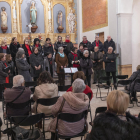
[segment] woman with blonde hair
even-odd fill
[[[0,53],[10,54],[10,50],[7,45],[7,43],[5,39],[4,38],[1,42]]]
[[[115,90],[111,92],[110,92],[107,98],[107,110],[106,112],[99,115],[94,119],[92,128],[91,133],[87,136],[87,140],[139,140],[140,138],[140,121],[129,113],[130,112],[126,112],[127,109],[129,104],[129,95],[121,91]]]

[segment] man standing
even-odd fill
[[[111,46],[113,49],[113,53],[115,51],[116,47],[115,48],[115,43],[111,37],[112,36],[108,36],[106,42],[105,40],[103,50],[106,54],[108,52],[108,48]]]
[[[103,67],[103,62],[102,64],[103,60],[103,53],[99,51],[99,47],[95,46],[97,47],[94,47],[94,51],[91,55],[91,59],[93,63],[94,77],[94,83],[92,84],[97,84],[95,83],[99,82],[99,77],[101,77],[101,71]]]
[[[88,49],[88,51],[90,51],[92,46],[91,44],[92,43],[88,41],[86,36],[83,36],[83,41],[79,44],[83,44],[84,49],[86,46]]]
[[[56,43],[55,41],[54,48],[56,52],[55,51],[56,55],[58,53],[58,49],[59,47],[63,47],[64,43],[63,44],[62,37],[60,36],[58,36],[58,39]]]
[[[113,78],[114,84],[114,88],[117,89],[116,82],[116,55],[113,51],[113,49],[114,48],[110,47],[109,46],[108,51],[105,55],[104,53],[103,60],[105,62],[105,66],[106,76],[110,76],[111,73]],[[107,85],[110,85],[110,83],[108,80]]]
[[[97,47],[98,47],[100,52],[104,51],[103,50],[103,45],[101,41],[99,40],[99,36],[97,36],[96,35],[95,40],[92,44],[91,52],[92,50],[94,53],[94,48]]]

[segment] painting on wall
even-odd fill
[[[85,32],[101,28],[108,26],[108,0],[88,0],[88,2],[87,4],[87,0],[82,0],[82,12],[83,32]]]

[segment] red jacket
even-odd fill
[[[91,93],[91,97],[90,101],[93,97],[93,93],[90,87],[86,85],[86,89],[82,92],[86,94]],[[72,91],[72,85],[67,91],[67,92]]]

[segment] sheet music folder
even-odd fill
[[[72,68],[64,68],[64,72],[67,73],[74,73],[78,71],[78,69],[76,68],[70,67]]]

